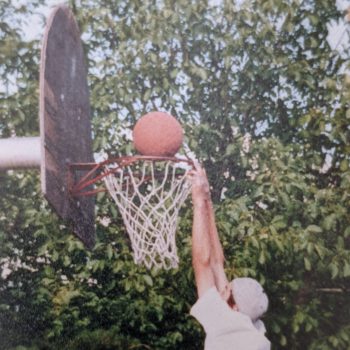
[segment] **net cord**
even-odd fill
[[[166,162],[161,179],[156,175],[154,162],[145,161],[137,172],[129,165],[112,174],[106,166],[105,172],[108,174],[103,178],[107,189],[117,206],[122,217],[131,242],[135,263],[144,265],[148,268],[154,267],[168,269],[177,267],[179,262],[176,245],[176,233],[178,214],[190,191],[190,185],[185,171],[180,175],[176,172],[180,168],[170,161]]]

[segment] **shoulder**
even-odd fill
[[[220,294],[215,286],[214,286],[210,288],[196,301],[196,303],[192,306],[190,314],[197,318],[197,315],[199,315],[203,313],[206,314],[208,310],[214,308],[218,308],[218,307],[222,310],[226,303],[223,301]]]
[[[191,315],[195,317],[202,325],[207,334],[226,332],[243,331],[256,331],[249,317],[239,312],[233,310],[222,298],[216,287],[212,287],[203,294],[203,296],[198,299],[191,309]]]
[[[206,291],[197,301],[193,306],[191,310],[191,315],[195,317],[203,327],[206,333],[206,349],[213,349],[232,350],[232,344],[235,344],[235,349],[240,350],[270,350],[270,343],[263,333],[258,331],[254,326],[251,320],[248,316],[233,310],[228,305],[222,298],[215,286]]]

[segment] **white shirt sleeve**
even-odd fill
[[[238,350],[270,350],[270,344],[263,334],[256,329],[248,316],[233,310],[222,299],[215,286],[206,292],[193,306],[190,313],[201,323],[207,335],[205,349],[208,350],[229,350],[233,349]]]
[[[195,303],[191,309],[191,315],[195,317],[202,325],[206,333],[211,335],[223,333],[234,330],[241,331],[249,331],[255,329],[249,317],[231,309],[227,303],[223,301],[216,287],[212,287]]]

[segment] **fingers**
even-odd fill
[[[192,170],[188,170],[186,173],[186,175],[189,179],[193,180],[197,175],[198,177],[198,171],[195,169],[190,169]]]
[[[205,174],[205,170],[204,169],[198,161],[199,160],[194,160],[193,165],[194,163],[194,167],[196,171],[202,174]]]
[[[193,162],[194,168],[197,170],[199,170],[201,167],[197,159],[194,159]]]
[[[190,180],[192,184],[192,198],[197,201],[201,199],[207,199],[210,195],[210,188],[206,173],[204,169],[197,160],[193,160],[193,167],[192,169],[188,171],[187,175]]]
[[[193,163],[195,167],[187,172],[187,176],[192,180],[197,177],[202,179],[203,182],[203,180],[207,181],[207,176],[205,171],[202,167],[199,162],[195,160]]]

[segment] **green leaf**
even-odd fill
[[[109,260],[112,258],[113,254],[113,249],[112,245],[108,244],[107,247],[107,256]]]
[[[329,266],[331,271],[331,278],[333,279],[337,277],[339,273],[339,268],[337,264],[333,263],[332,262]]]
[[[151,89],[147,89],[143,97],[143,101],[147,102],[149,99],[151,95],[152,91]]]
[[[349,164],[347,160],[345,159],[341,161],[340,164],[340,170],[343,172],[347,171],[349,167]]]
[[[315,244],[314,243],[314,248],[318,255],[321,260],[323,260],[325,256],[325,252],[323,247],[321,245]]]
[[[319,233],[323,232],[322,228],[316,225],[310,225],[306,228],[306,232],[307,231],[311,233]]]
[[[345,261],[344,266],[344,272],[343,270],[344,276],[345,278],[350,277],[350,265],[349,263]]]
[[[306,257],[304,257],[304,264],[305,268],[307,271],[311,271],[311,264],[308,258]]]
[[[67,267],[68,266],[71,264],[71,258],[67,255],[66,254],[63,258],[63,265]]]
[[[258,260],[261,265],[265,264],[266,260],[266,257],[264,251],[261,251],[259,255],[259,259]]]
[[[143,275],[143,277],[147,285],[151,287],[153,286],[153,281],[151,277],[152,276],[147,275]]]

